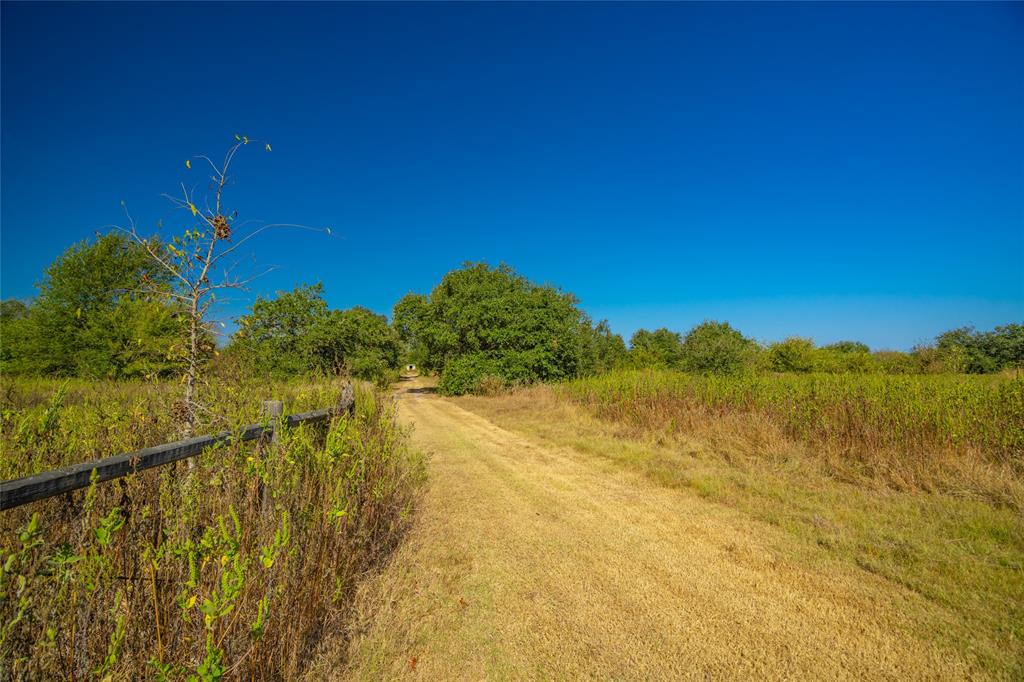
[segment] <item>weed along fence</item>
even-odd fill
[[[294,415],[283,415],[283,403],[279,401],[264,401],[263,412],[268,419],[266,423],[248,425],[236,431],[223,431],[216,434],[200,436],[147,448],[102,459],[86,462],[17,479],[0,482],[0,511],[90,486],[94,477],[100,483],[198,455],[209,448],[228,443],[275,438],[276,430],[281,423],[291,428],[300,424],[326,422],[342,414],[353,414],[355,407],[354,390],[350,384],[345,386],[337,406]]]

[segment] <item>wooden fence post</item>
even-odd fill
[[[355,402],[354,389],[352,383],[347,383],[343,386],[339,402],[339,408],[347,413],[350,418],[355,415]]]
[[[269,418],[270,424],[273,430],[271,436],[269,448],[265,446],[261,448],[261,455],[263,459],[263,468],[266,473],[268,466],[268,451],[272,457],[276,454],[280,440],[281,418],[283,414],[283,402],[278,400],[268,400],[263,402],[262,411],[264,416]],[[260,480],[261,501],[261,510],[264,515],[268,514],[272,506],[270,489]]]

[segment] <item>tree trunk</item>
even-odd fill
[[[190,309],[189,330],[189,341],[186,378],[184,394],[185,410],[185,423],[182,430],[182,439],[190,438],[195,435],[196,417],[196,385],[198,368],[199,340],[199,328],[200,322],[198,314],[198,298],[193,296]],[[189,471],[195,468],[195,458],[188,458],[188,465]]]

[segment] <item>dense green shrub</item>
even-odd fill
[[[683,358],[682,339],[680,335],[665,328],[661,328],[654,331],[643,329],[636,331],[631,338],[630,342],[631,346],[629,364],[636,368],[681,368]]]
[[[994,372],[1009,368],[1024,366],[1024,325],[1018,324],[1001,325],[988,332],[979,332],[970,327],[959,328],[945,332],[936,338],[936,347],[946,363],[952,371],[977,374]]]
[[[682,366],[689,371],[702,374],[735,374],[751,367],[756,353],[756,344],[726,323],[706,321],[692,329],[686,336],[682,344]]]
[[[791,337],[783,341],[772,344],[768,348],[766,361],[769,369],[776,372],[811,372],[815,366],[815,350],[813,340],[797,337]]]
[[[446,363],[438,385],[438,390],[442,393],[449,395],[459,395],[478,392],[481,380],[485,377],[501,375],[500,364],[481,353],[459,356]]]
[[[871,355],[877,370],[887,374],[910,374],[917,373],[922,371],[922,364],[917,357],[910,353],[906,353],[898,351],[876,351]]]
[[[866,354],[870,353],[870,348],[865,344],[861,342],[851,341],[839,341],[822,347],[822,350],[843,354]]]
[[[864,373],[880,370],[880,364],[869,351],[851,350],[837,350],[833,347],[828,346],[815,350],[813,354],[813,369],[820,372],[833,373]]]

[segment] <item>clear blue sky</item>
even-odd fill
[[[222,153],[236,131],[272,141],[272,155],[256,149],[238,160],[233,201],[244,217],[330,226],[336,236],[278,232],[253,248],[257,262],[281,266],[249,295],[322,280],[334,307],[362,304],[384,313],[408,290],[427,292],[445,272],[468,260],[505,261],[529,277],[575,291],[587,311],[627,336],[639,326],[686,329],[705,318],[723,318],[762,341],[800,333],[822,342],[855,337],[877,347],[905,348],[961,323],[987,327],[1024,318],[1024,4],[417,4],[228,4],[2,4],[2,296],[29,297],[43,268],[68,245],[120,219],[122,198],[144,226],[175,217],[159,194],[200,178],[183,167],[186,156]],[[229,318],[243,308],[237,304],[220,312]]]

